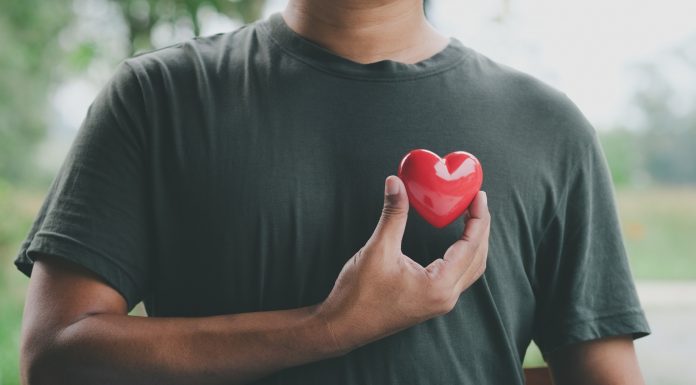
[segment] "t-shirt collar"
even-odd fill
[[[258,21],[261,28],[279,48],[299,60],[320,70],[344,77],[375,80],[399,80],[417,78],[430,75],[449,69],[463,61],[471,52],[457,39],[451,36],[447,46],[432,56],[416,63],[404,63],[387,59],[367,64],[359,63],[338,55],[326,48],[303,37],[290,28],[282,16],[281,12],[274,12],[264,20]]]

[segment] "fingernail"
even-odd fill
[[[386,181],[385,191],[386,195],[395,195],[399,193],[399,186],[395,178],[388,177]]]
[[[481,191],[483,192],[483,202],[484,206],[488,207],[487,206],[487,195],[485,191]]]

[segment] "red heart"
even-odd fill
[[[398,177],[404,182],[410,205],[428,222],[436,228],[442,228],[451,223],[467,209],[482,185],[483,175],[480,163],[476,157],[468,152],[460,151],[451,152],[442,159],[436,154],[426,149],[416,149],[409,152],[402,160],[398,168]]]

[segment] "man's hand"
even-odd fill
[[[330,295],[318,308],[318,313],[324,316],[335,338],[339,350],[347,351],[439,315],[445,314],[453,309],[461,293],[482,275],[486,266],[490,220],[485,193],[480,191],[469,207],[464,234],[450,246],[443,256],[424,267],[402,253],[401,244],[406,224],[409,205],[403,182],[397,176],[389,176],[385,182],[385,198],[383,211],[377,226],[369,240],[344,266]],[[394,189],[395,194],[387,195],[390,188]]]

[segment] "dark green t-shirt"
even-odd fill
[[[415,65],[386,60],[360,65],[297,35],[277,13],[231,32],[191,40],[126,59],[94,101],[15,261],[20,270],[30,275],[33,261],[41,252],[63,257],[94,271],[124,296],[130,309],[142,300],[150,317],[203,316],[298,307],[317,303],[327,297],[343,264],[368,240],[381,214],[385,176],[396,173],[399,161],[410,149],[426,148],[443,156],[458,149],[474,153],[482,163],[492,222],[486,274],[462,294],[454,311],[365,346],[346,355],[281,371],[257,383],[262,384],[523,384],[521,362],[532,338],[546,354],[565,344],[619,334],[645,335],[650,332],[635,292],[618,223],[611,182],[595,130],[566,95],[528,75],[495,62],[451,37],[448,47]],[[411,209],[403,241],[404,253],[424,265],[439,257],[463,232],[461,219],[441,229],[433,228]]]

